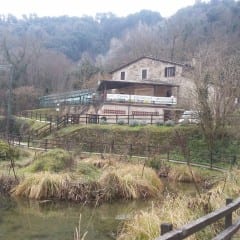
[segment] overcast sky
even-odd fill
[[[151,10],[160,12],[163,17],[168,17],[172,15],[179,9],[184,7],[189,6],[194,4],[195,0],[0,0],[0,14],[6,14],[10,13],[18,17],[20,17],[24,14],[36,13],[39,17],[46,16],[59,16],[63,15],[74,16],[79,16],[86,15],[95,16],[96,13],[111,12],[118,16],[125,16],[129,14],[137,12],[143,9]]]

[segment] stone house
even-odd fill
[[[149,57],[141,57],[116,69],[111,72],[112,78],[109,80],[100,80],[98,84],[97,91],[102,103],[97,110],[96,114],[105,115],[134,115],[136,119],[142,116],[156,116],[155,119],[164,120],[171,118],[176,111],[182,111],[181,107],[185,106],[185,101],[189,101],[189,93],[192,85],[191,81],[183,76],[183,72],[187,69],[186,65],[180,63]]]
[[[150,121],[151,116],[151,122],[162,121],[175,118],[177,112],[181,112],[190,101],[192,88],[193,84],[190,79],[184,78],[184,73],[189,67],[183,64],[171,61],[149,57],[141,57],[117,68],[110,72],[109,79],[105,80],[99,80],[96,89],[75,91],[61,94],[56,94],[45,96],[41,98],[43,105],[48,106],[56,104],[64,106],[65,113],[84,114],[89,114],[95,116],[103,116],[108,122],[115,121],[125,115],[131,116],[131,119]]]

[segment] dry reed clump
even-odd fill
[[[71,184],[71,186],[69,186],[67,199],[72,201],[86,203],[96,202],[96,204],[99,203],[101,203],[102,197],[102,192],[101,187],[99,183],[94,181],[90,181],[88,182]]]
[[[120,165],[115,168],[109,168],[101,177],[99,181],[102,187],[103,191],[103,196],[102,196],[105,201],[110,201],[114,199],[143,199],[151,197],[156,197],[163,190],[163,186],[161,181],[153,170],[146,167],[144,170],[142,165]]]
[[[182,196],[174,197],[171,195],[167,195],[164,202],[162,206],[154,206],[148,211],[141,211],[133,216],[133,218],[124,224],[123,228],[120,233],[117,239],[120,240],[131,240],[135,239],[148,240],[157,238],[160,234],[160,223],[165,222],[173,223],[175,227],[179,227],[185,224],[196,217],[197,213],[190,210],[187,206],[188,200],[186,196]],[[188,239],[194,239],[193,237]]]
[[[193,168],[188,166],[189,165],[179,165],[171,167],[170,171],[168,175],[168,178],[175,181],[182,182],[189,182],[189,183],[194,181],[197,182],[201,182],[203,179],[203,177],[201,177],[200,173]]]
[[[213,209],[213,205],[214,199],[210,201],[208,194],[204,194],[199,198],[189,198],[189,196],[183,195],[173,196],[175,195],[167,195],[164,202],[161,206],[154,206],[148,211],[142,211],[134,215],[132,219],[125,223],[117,239],[118,240],[131,240],[135,239],[148,240],[154,239],[160,236],[160,227],[161,223],[165,222],[172,223],[175,229],[180,228],[184,225],[208,213]],[[211,239],[218,231],[222,227],[222,221],[208,227],[202,231],[187,238],[190,240],[194,240]]]
[[[235,198],[240,192],[240,171],[235,171],[227,174],[214,188],[207,192],[196,197],[191,197],[183,195],[168,195],[161,206],[154,206],[149,212],[142,211],[134,215],[132,219],[125,223],[122,230],[118,236],[118,240],[129,240],[135,239],[148,240],[156,238],[160,235],[159,227],[161,223],[166,222],[172,223],[175,228],[179,228],[185,224],[224,206],[226,197],[230,197]],[[224,226],[223,219],[209,226],[196,234],[189,237],[188,239],[195,240],[210,239],[218,233],[221,228],[222,230]],[[240,215],[240,211],[236,211],[233,216]]]
[[[13,195],[26,197],[36,199],[49,199],[53,198],[70,200],[72,201],[88,203],[92,202],[101,203],[104,201],[110,201],[114,199],[144,199],[158,196],[163,189],[163,186],[155,171],[147,167],[143,168],[143,165],[137,165],[122,163],[116,163],[114,166],[110,165],[103,169],[99,169],[88,162],[81,162],[77,167],[76,171],[71,178],[66,174],[44,172],[32,174],[32,175],[26,178],[17,186],[13,190]]]
[[[12,190],[12,195],[16,196],[20,196],[27,197],[33,199],[49,199],[53,198],[62,199],[67,199],[68,187],[71,180],[70,176],[67,174],[54,174],[46,172],[42,172],[40,173],[34,174],[30,176],[25,179],[18,185]]]

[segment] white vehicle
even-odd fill
[[[196,124],[200,122],[199,115],[198,111],[197,111],[187,110],[189,111],[184,111],[184,113],[183,113],[178,121],[178,123],[183,124],[188,123],[192,123]]]

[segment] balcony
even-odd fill
[[[112,102],[131,103],[136,103],[147,104],[166,105],[175,105],[177,104],[177,100],[174,96],[168,97],[156,97],[150,96],[136,95],[118,94],[107,94],[105,101],[108,102]]]

